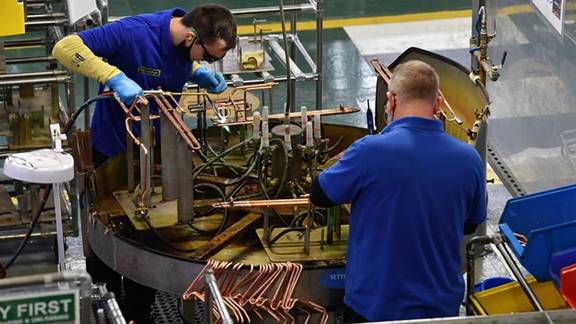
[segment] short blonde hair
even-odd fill
[[[436,72],[429,64],[417,60],[413,60],[401,64],[394,68],[392,77],[389,86],[389,91],[406,101],[417,100],[429,100],[433,103],[438,94],[439,84],[439,78]]]

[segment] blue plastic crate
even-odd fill
[[[524,267],[529,271],[540,281],[550,280],[550,262],[552,255],[557,252],[576,247],[576,184],[512,199],[507,202],[500,220],[500,230]],[[514,233],[525,235],[528,239],[526,246],[521,245]]]

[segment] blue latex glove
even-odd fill
[[[125,105],[131,105],[138,95],[143,96],[143,91],[141,87],[134,81],[129,78],[122,72],[121,73],[111,78],[107,83],[107,84],[113,91],[117,93],[120,98]]]
[[[202,88],[206,88],[209,93],[221,93],[228,87],[222,73],[209,71],[209,70],[202,66],[197,68],[194,72],[192,77],[192,81],[197,84]]]

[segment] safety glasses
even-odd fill
[[[196,36],[197,41],[198,41],[202,48],[204,52],[203,53],[203,60],[207,62],[208,63],[212,63],[222,59],[223,57],[224,56],[220,57],[214,56],[208,52],[207,48],[205,47],[204,43],[200,37],[200,36],[196,29],[194,28],[192,28]]]

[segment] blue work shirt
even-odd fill
[[[486,219],[485,182],[484,164],[476,151],[470,146],[446,134],[440,121],[416,117],[405,117],[390,123],[379,135],[369,135],[353,143],[338,162],[320,174],[319,183],[326,196],[335,204],[352,203],[346,273],[345,297],[343,302],[368,320],[375,321],[457,316],[464,294],[459,248],[463,238],[464,223],[479,224]]]
[[[81,32],[79,36],[87,46],[97,55],[105,59],[108,63],[117,67],[145,90],[162,88],[167,91],[180,92],[187,81],[191,79],[192,69],[192,62],[177,51],[170,33],[170,21],[172,17],[181,17],[186,13],[183,9],[176,8],[149,14],[144,14],[125,18],[101,27]],[[125,124],[126,114],[114,99],[97,102],[92,122],[91,134],[93,147],[100,152],[109,157],[113,156],[126,150],[126,131]],[[158,113],[155,103],[150,99],[150,112],[154,114]],[[138,137],[139,126],[135,122],[133,126]],[[157,136],[159,136],[159,123],[155,121]],[[101,85],[99,91],[103,91],[105,86]]]

